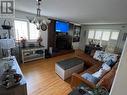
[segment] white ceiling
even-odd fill
[[[110,23],[115,24],[119,23],[120,24],[127,23],[127,0],[43,0],[42,7],[42,15],[48,16],[49,17],[61,19],[77,23],[84,24],[103,24],[108,24]],[[33,13],[36,13],[36,0],[15,0],[16,2],[16,9],[22,11]]]

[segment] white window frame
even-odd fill
[[[28,33],[28,37],[27,41],[29,42],[33,42],[34,40],[34,42],[38,40],[36,39],[30,39],[30,31],[29,22],[26,20],[18,19],[13,20],[16,21],[22,21],[27,22],[27,33],[28,31],[27,35]],[[15,39],[18,41],[16,38],[16,29],[15,32]],[[37,34],[40,35],[40,34],[41,33]],[[15,22],[14,25],[15,26]],[[15,29],[15,27],[13,28]],[[19,38],[19,40],[20,40],[20,39]]]
[[[92,37],[90,38],[89,36],[89,32],[88,35],[88,39],[92,39],[94,39],[95,37],[95,32],[97,32],[93,29],[88,30],[90,31],[94,31],[94,33],[93,38]]]
[[[115,40],[117,41],[120,33],[120,30],[116,30],[117,33],[118,31],[118,35],[117,39],[112,39],[111,37],[113,32],[115,32],[115,30],[111,29],[88,29],[90,30],[94,30],[94,35],[93,39],[96,40],[106,41]],[[108,40],[102,40],[102,38],[104,31],[110,31],[110,35]],[[102,31],[101,38],[99,39],[95,39],[96,31]],[[93,38],[89,38],[87,39],[91,39]],[[88,34],[89,36],[89,31]]]
[[[29,33],[28,26],[28,22],[24,20],[15,19],[14,22],[14,29],[15,33],[14,34],[16,40],[18,41],[19,40],[20,42],[20,38],[18,39],[16,39],[16,36],[19,36],[17,35],[16,34],[17,30],[15,28],[15,21],[22,21],[27,23],[27,32],[28,36],[27,34],[28,38],[27,41],[29,38]]]
[[[28,35],[29,33],[28,37],[29,35],[29,40],[33,41],[38,39],[39,37],[39,33],[40,35],[39,30],[35,31],[38,32],[38,37],[35,39],[31,39],[30,34],[30,25],[31,23],[28,23],[28,26],[29,31]],[[34,23],[32,23],[32,24],[33,24]]]
[[[120,32],[121,31],[115,30],[117,31],[113,30],[111,34],[110,40],[111,39],[112,40],[117,40],[118,39]],[[112,36],[113,32],[117,32],[118,33],[117,38],[117,39],[116,38],[112,38]]]
[[[102,31],[104,30],[100,29],[96,29],[95,31],[94,38],[96,40],[101,40],[102,38],[103,32],[101,34],[101,35],[100,39],[97,39],[95,38],[97,30],[98,31]]]
[[[112,35],[111,30],[105,29],[107,30],[103,30],[102,37],[102,39],[100,40],[105,41],[110,41],[111,35],[111,33]],[[103,37],[103,33],[106,33],[104,32],[109,32],[110,33],[109,36],[108,40],[104,40]]]

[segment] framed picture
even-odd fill
[[[73,40],[73,42],[79,42],[80,38],[81,27],[79,26],[74,26],[74,27]]]
[[[122,40],[125,41],[127,37],[127,33],[124,33],[123,38]]]

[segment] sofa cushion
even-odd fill
[[[106,71],[101,68],[100,70],[92,74],[93,76],[100,79],[104,74],[105,72]]]
[[[87,73],[80,75],[85,79],[95,84],[99,81],[99,79],[93,76],[91,75],[93,74]]]
[[[103,63],[102,66],[106,64],[112,68],[115,64],[117,62],[113,62],[111,58],[109,61]]]
[[[111,67],[109,65],[105,64],[103,64],[102,67],[103,69],[107,71],[107,72],[111,70]]]
[[[102,62],[106,62],[110,60],[113,60],[111,61],[115,62],[117,61],[117,57],[118,55],[117,54],[109,53],[103,51],[97,50],[94,55],[93,58],[97,60]]]
[[[94,55],[93,58],[99,61],[103,61],[103,56],[104,52],[99,50],[97,50]]]
[[[115,62],[117,61],[117,57],[118,55],[117,54],[107,53],[105,52],[103,55],[103,62],[108,62],[106,61],[113,60],[111,61]]]
[[[104,64],[100,70],[92,74],[93,76],[100,79],[101,78],[109,71],[112,69],[106,64]]]

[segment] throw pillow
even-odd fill
[[[100,61],[103,61],[103,56],[104,52],[99,50],[97,50],[94,55],[93,58]]]
[[[99,79],[103,76],[105,71],[104,71],[102,67],[100,70],[92,74],[92,76],[93,76]]]
[[[119,55],[115,54],[108,53],[104,52],[106,53],[103,55],[103,62],[108,62],[106,61],[112,60],[114,62],[118,61],[117,60],[117,56]]]
[[[103,69],[108,72],[109,71],[111,70],[111,67],[105,63],[102,65],[102,67]]]
[[[112,61],[112,59],[110,59],[110,60],[102,64],[106,64],[112,68],[115,64],[117,62]]]
[[[92,74],[92,76],[93,76],[99,79],[103,77],[107,72],[111,70],[111,68],[106,64],[107,65],[103,65],[105,66],[103,67],[98,71]],[[107,67],[108,67],[108,68],[107,69]]]
[[[86,73],[81,75],[84,79],[85,79],[95,84],[99,81],[99,79],[93,76],[91,75],[93,74]]]

